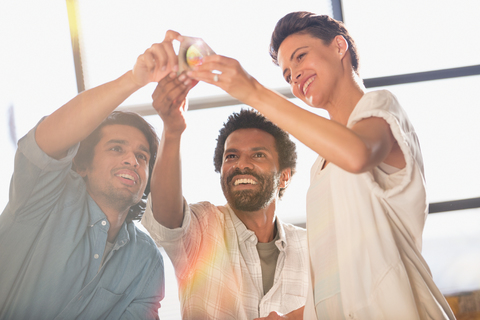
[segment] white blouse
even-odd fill
[[[390,175],[378,167],[361,174],[352,174],[330,163],[322,170],[323,159],[319,157],[311,170],[311,185],[307,198],[307,227],[311,273],[309,293],[304,315],[305,319],[325,319],[325,314],[317,314],[317,309],[329,312],[328,318],[337,319],[332,314],[343,308],[343,316],[347,319],[455,319],[446,301],[434,283],[429,269],[421,254],[422,233],[428,210],[426,196],[422,157],[417,136],[406,114],[392,94],[385,90],[366,93],[361,99],[350,116],[347,127],[351,128],[356,122],[369,117],[379,117],[386,120],[405,157],[406,167]],[[324,306],[317,304],[323,301]]]

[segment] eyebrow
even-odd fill
[[[308,47],[309,46],[304,46],[302,47],[297,48],[291,55],[290,60],[291,61],[292,61],[296,53],[296,52],[300,50]],[[285,68],[283,72],[283,76],[285,76],[285,74],[288,70],[288,68]]]
[[[127,145],[129,144],[128,141],[124,140],[112,139],[108,141],[107,140],[106,145],[113,144]],[[150,156],[150,152],[149,149],[142,144],[142,145],[139,146],[139,149],[145,152]]]
[[[252,151],[266,151],[270,153],[271,152],[268,148],[264,147],[255,147],[249,150]],[[224,151],[224,154],[229,153],[234,153],[240,151],[237,149],[233,148],[229,148]]]

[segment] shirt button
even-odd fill
[[[95,259],[98,259],[99,257],[98,253],[97,255],[96,253],[94,256]]]
[[[106,220],[102,221],[102,225],[105,226],[106,225],[106,221],[104,221]]]

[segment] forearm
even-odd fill
[[[304,309],[305,308],[304,306],[287,314],[287,319],[294,320],[301,320],[303,319]]]
[[[183,221],[183,206],[182,183],[181,161],[180,150],[181,134],[167,134],[164,129],[158,152],[156,162],[151,180],[151,193],[153,214],[157,222],[168,228],[175,228],[180,227]]]
[[[85,138],[117,107],[128,97],[141,87],[133,81],[131,74],[131,70],[117,79],[94,88],[85,91],[81,93],[53,113],[40,123],[36,131],[36,140],[41,149],[50,156],[57,159],[64,157],[68,149]]]
[[[270,312],[268,316],[267,317],[257,318],[253,320],[282,320],[280,319],[289,320],[302,320],[303,318],[304,310],[304,306],[292,311],[287,314],[279,314],[278,312],[274,311]]]
[[[379,163],[389,152],[390,144],[384,145],[384,140],[380,141],[375,139],[370,139],[358,134],[354,131],[339,123],[314,114],[297,106],[278,94],[268,89],[257,85],[256,94],[249,96],[248,104],[256,109],[280,127],[291,134],[308,147],[329,161],[347,171],[356,173],[368,170],[373,166]],[[380,150],[383,146],[385,150]]]

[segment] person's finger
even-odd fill
[[[183,41],[183,38],[180,33],[177,32],[172,30],[168,30],[166,33],[165,38],[163,42],[165,44],[165,48],[168,58],[168,59],[173,71],[177,71],[178,69],[178,59],[173,47],[173,40]]]
[[[168,84],[175,81],[176,75],[174,72],[172,72],[161,80],[158,83],[153,93],[152,94],[152,99],[155,100],[162,94],[164,93],[166,88]]]
[[[189,82],[186,80],[189,80],[186,76],[185,74],[181,74],[176,80],[175,78],[175,86],[167,88],[169,91],[167,95],[167,98],[171,100],[171,103],[174,108],[178,108],[178,107],[184,99],[185,100],[187,94],[189,90],[188,87]]]
[[[181,34],[173,30],[167,30],[166,34],[165,35],[164,41],[169,41],[171,42],[176,39],[178,40],[179,37],[181,37]]]
[[[209,70],[207,71],[188,71],[187,74],[188,76],[197,81],[202,81],[210,84],[219,85],[219,80],[221,76],[222,75],[214,74]]]
[[[153,45],[152,45],[148,52],[152,57],[155,62],[156,71],[166,71],[169,66],[170,61],[169,60],[169,55],[165,46],[165,44],[161,43],[157,43]]]
[[[187,77],[183,74],[178,77],[172,80],[171,75],[165,78],[170,78],[171,80],[167,81],[161,81],[157,87],[154,93],[154,98],[153,105],[156,110],[158,110],[169,113],[174,109],[178,109],[181,103],[185,98],[188,92],[188,82],[185,84]]]
[[[192,78],[199,81],[203,81],[207,83],[212,84],[219,86],[223,75],[223,79],[228,79],[229,75],[231,76],[237,73],[237,71],[239,64],[236,60],[226,57],[218,55],[213,55],[211,56],[204,57],[202,64],[195,67],[188,71],[187,75]]]

